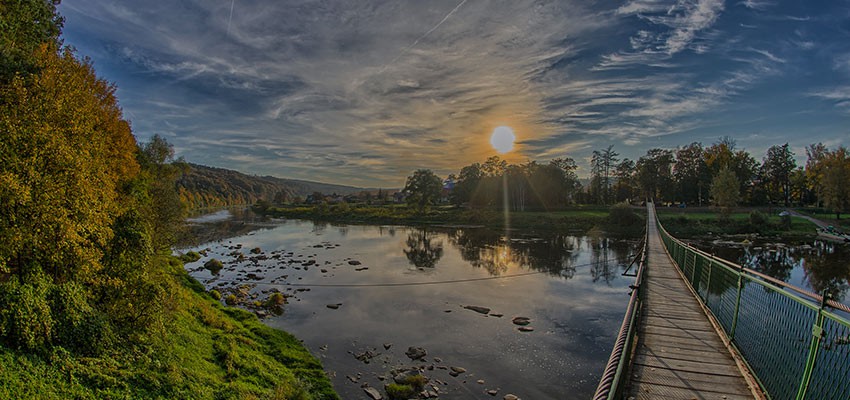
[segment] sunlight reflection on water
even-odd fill
[[[206,257],[186,266],[199,281],[222,290],[247,280],[248,273],[261,281],[252,291],[264,299],[263,291],[278,289],[291,297],[283,315],[265,319],[266,324],[294,333],[324,364],[342,398],[361,398],[363,382],[382,389],[384,383],[377,378],[398,366],[435,366],[424,374],[443,382],[440,399],[481,398],[486,389],[499,389],[500,396],[510,392],[524,398],[588,398],[592,393],[612,347],[628,299],[627,294],[632,278],[620,276],[637,242],[599,237],[581,237],[557,235],[526,235],[513,231],[510,241],[504,234],[483,229],[446,229],[375,226],[340,226],[302,221],[285,221],[276,226],[197,246],[194,250],[210,249]],[[510,276],[537,271],[532,275],[457,283],[392,287],[325,287],[338,284],[428,283]],[[413,362],[403,354],[409,346],[423,347],[428,351],[427,362]],[[222,260],[226,266],[216,277],[201,267],[210,257]],[[531,317],[533,332],[520,332],[511,320],[517,316]],[[368,349],[380,354],[366,364],[354,358]],[[469,372],[456,377],[450,376],[444,366],[462,366]],[[490,316],[462,308],[470,304],[490,308]],[[254,248],[262,249],[260,254],[249,253]],[[337,310],[326,306],[341,304]]]

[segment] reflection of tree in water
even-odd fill
[[[609,239],[598,235],[590,235],[588,238],[588,243],[591,251],[590,258],[591,267],[590,269],[593,283],[597,282],[601,279],[608,285],[616,277],[619,271],[609,262]]]
[[[236,208],[228,210],[232,216],[223,220],[217,220],[209,222],[189,223],[181,233],[176,247],[190,247],[243,235],[256,231],[272,229],[267,223],[269,219],[256,214],[246,209],[241,209]]]
[[[844,297],[850,288],[850,251],[846,246],[818,241],[815,246],[771,247],[712,247],[710,251],[714,253],[719,257],[729,260],[734,260],[739,264],[785,282],[789,282],[794,268],[801,268],[809,287],[813,291],[821,293],[825,290],[829,291],[837,300],[842,301]]]
[[[749,248],[745,248],[744,253],[739,259],[740,264],[787,283],[791,276],[791,272],[794,268],[800,262],[798,256],[788,248],[771,249],[751,252]]]
[[[311,232],[312,233],[318,235],[323,235],[328,225],[327,221],[315,220],[313,222],[312,220],[313,226]]]
[[[434,268],[443,255],[443,242],[433,240],[438,236],[434,233],[429,233],[426,229],[421,229],[413,232],[409,234],[406,242],[407,248],[403,251],[411,264],[418,268]]]
[[[828,292],[836,301],[843,301],[850,285],[850,252],[846,246],[829,243],[818,242],[811,252],[804,257],[803,268],[804,274],[812,289],[818,293]]]
[[[510,265],[532,270],[545,271],[551,274],[571,278],[575,272],[574,262],[577,257],[578,240],[574,237],[567,236],[553,235],[543,238],[537,237],[532,238],[520,237],[507,240],[498,232],[485,229],[461,229],[449,232],[449,237],[452,244],[457,247],[463,259],[475,267],[485,269],[491,276],[498,276],[507,272]]]

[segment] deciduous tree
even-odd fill
[[[419,169],[414,172],[414,174],[408,177],[403,191],[408,194],[408,203],[417,207],[418,211],[421,212],[428,206],[436,203],[439,199],[442,187],[442,179],[429,169]]]

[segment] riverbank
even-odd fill
[[[0,346],[0,398],[83,399],[110,398],[177,398],[222,399],[264,398],[275,399],[338,399],[320,363],[291,334],[268,327],[247,311],[223,306],[209,295],[201,284],[189,276],[179,261],[172,257],[164,257],[156,261],[166,264],[171,296],[169,305],[171,317],[157,334],[151,336],[148,343],[140,343],[96,357],[76,357],[59,347],[53,347],[47,354],[35,355]]]
[[[436,207],[420,212],[405,205],[393,205],[373,206],[340,204],[336,205],[262,207],[253,206],[252,210],[257,213],[277,218],[301,219],[334,223],[357,224],[460,227],[485,227],[493,229],[509,229],[531,231],[554,231],[565,233],[585,235],[592,230],[618,236],[640,236],[644,229],[644,211],[639,208],[628,208],[596,206],[578,206],[567,209],[554,211],[512,211],[507,214],[507,221],[502,211],[485,209],[466,209],[448,206],[444,207]],[[619,214],[612,216],[612,209],[620,208]]]
[[[731,213],[727,219],[722,219],[716,211],[705,207],[699,208],[660,208],[656,209],[660,223],[674,236],[684,239],[705,239],[715,237],[744,236],[777,239],[789,242],[797,242],[811,240],[816,238],[816,225],[802,217],[794,216],[779,216],[780,209],[744,209]]]

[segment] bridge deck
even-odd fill
[[[655,223],[655,211],[653,205],[648,205],[647,268],[642,286],[645,293],[641,322],[638,331],[638,341],[629,378],[628,397],[637,400],[650,399],[723,399],[728,400],[751,399],[755,397],[736,362],[667,254]]]

